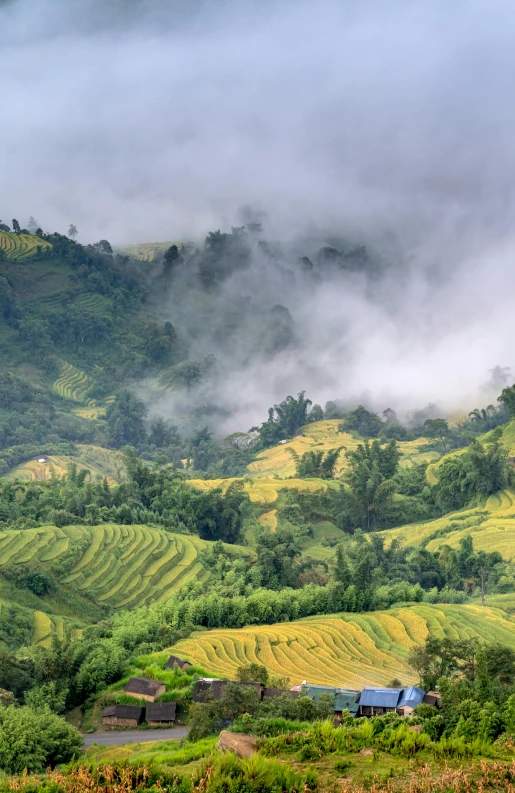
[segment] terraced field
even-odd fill
[[[67,362],[61,361],[61,372],[60,376],[53,384],[54,391],[61,396],[67,399],[83,403],[86,402],[94,404],[94,400],[88,400],[87,396],[90,385],[87,374],[74,366]]]
[[[73,526],[60,529],[52,526],[20,531],[0,532],[0,566],[32,563],[44,565],[60,558],[74,543],[88,541],[87,547],[71,571],[61,582],[80,594],[91,592],[97,600],[117,608],[130,608],[165,599],[192,580],[205,581],[211,576],[199,560],[199,553],[208,548],[210,544],[194,536],[177,535],[144,526],[125,526],[107,524],[99,526]],[[235,558],[252,555],[252,551],[245,547],[226,545],[227,552]],[[43,627],[44,619],[39,617],[38,636],[49,629],[48,623]]]
[[[8,479],[18,479],[24,481],[38,480],[45,481],[54,477],[61,477],[67,473],[70,463],[76,463],[78,470],[88,469],[93,480],[99,477],[106,477],[111,484],[121,480],[123,467],[121,455],[117,452],[96,446],[79,444],[77,447],[79,451],[78,456],[65,456],[51,455],[46,458],[46,462],[41,463],[36,459],[30,460],[20,465],[4,477]]]
[[[233,478],[225,479],[201,480],[194,479],[188,480],[188,484],[195,486],[199,489],[208,491],[220,486],[224,492],[234,481],[244,481],[244,491],[248,493],[251,501],[258,505],[271,505],[277,500],[281,491],[289,490],[310,491],[308,492],[325,491],[329,487],[339,486],[334,482],[320,479],[289,479],[285,480],[275,479],[258,479],[251,478],[242,480]]]
[[[79,636],[82,634],[82,630],[76,627],[72,622],[54,614],[50,615],[40,611],[34,611],[34,624],[31,645],[42,646],[46,646],[50,644],[54,636],[61,640],[68,637]]]
[[[254,461],[247,467],[253,478],[277,476],[283,478],[295,476],[296,469],[295,462],[290,449],[300,456],[310,450],[327,451],[340,446],[344,447],[338,461],[337,473],[344,471],[348,464],[344,452],[354,450],[363,440],[348,433],[342,433],[338,431],[339,420],[325,420],[307,425],[301,429],[301,434],[286,443],[275,446],[260,453]],[[408,467],[415,462],[429,462],[438,458],[438,454],[433,451],[426,451],[424,447],[430,442],[425,438],[420,438],[414,441],[398,443],[402,454],[401,465]]]
[[[311,618],[294,622],[263,626],[252,626],[236,630],[223,629],[196,633],[174,645],[173,652],[198,664],[217,675],[234,679],[237,666],[252,662],[263,664],[273,673],[288,676],[292,684],[307,680],[312,683],[336,685],[357,688],[372,684],[385,685],[396,676],[404,684],[415,683],[418,676],[408,667],[407,658],[411,648],[424,642],[427,635],[454,638],[476,637],[485,641],[498,641],[515,649],[515,620],[500,610],[476,605],[439,605],[417,604],[374,613]]]
[[[34,235],[28,234],[16,234],[12,232],[2,232],[0,234],[0,250],[4,251],[8,259],[13,260],[21,260],[29,258],[39,253],[45,249],[51,249],[51,244]]]
[[[171,245],[176,244],[179,248],[184,244],[181,242],[161,242],[159,243],[147,243],[128,245],[121,248],[117,249],[120,253],[128,255],[132,258],[142,261],[149,262],[153,262],[163,254]]]
[[[499,551],[507,562],[515,559],[515,494],[511,491],[504,491],[490,497],[483,506],[451,513],[441,518],[423,523],[408,525],[382,532],[387,544],[394,539],[398,539],[404,544],[415,546],[425,545],[429,550],[434,551],[446,544],[452,547],[457,547],[461,538],[471,535],[476,550]]]

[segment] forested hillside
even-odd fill
[[[108,241],[82,246],[70,235],[0,231],[0,686],[35,712],[76,713],[84,730],[97,727],[101,703],[135,703],[121,691],[128,674],[144,674],[162,680],[199,737],[214,729],[191,704],[192,686],[202,671],[234,679],[248,663],[281,686],[302,681],[350,687],[414,683],[434,668],[433,655],[455,641],[465,659],[486,652],[495,676],[500,663],[515,668],[515,625],[512,614],[515,585],[515,392],[500,369],[499,400],[454,420],[432,404],[401,416],[387,404],[378,412],[363,404],[349,404],[341,393],[323,405],[314,404],[307,389],[270,404],[254,426],[239,425],[241,406],[224,395],[224,379],[232,384],[236,366],[277,364],[302,346],[289,309],[276,301],[293,279],[305,285],[329,272],[356,273],[373,283],[382,277],[376,261],[364,249],[346,244],[297,257],[298,271],[286,270],[279,250],[254,238],[257,228],[209,233],[204,245],[178,244],[139,246],[114,253]],[[261,295],[257,301],[241,299],[252,260],[258,255],[281,273],[275,294]],[[165,648],[195,664],[190,673],[163,670]],[[513,684],[503,680],[495,711],[500,714]],[[293,714],[292,706],[278,705],[276,715]],[[308,722],[324,713],[310,705]]]

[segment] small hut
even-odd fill
[[[175,722],[176,714],[176,702],[161,702],[159,703],[149,703],[146,708],[146,719],[149,726],[156,727],[171,726]]]
[[[165,667],[167,669],[173,669],[176,665],[180,669],[185,671],[190,668],[191,668],[192,664],[185,660],[173,655],[171,655],[168,660]]]
[[[136,727],[144,720],[144,708],[136,706],[120,704],[106,707],[102,712],[102,721],[104,725],[132,727]]]
[[[145,699],[146,701],[153,702],[158,697],[166,691],[166,687],[163,682],[145,678],[134,677],[129,679],[129,680],[124,688],[124,692],[135,697]]]

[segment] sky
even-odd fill
[[[514,259],[515,105],[511,100],[515,66],[513,35],[515,8],[508,0],[345,1],[263,0],[180,1],[0,0],[0,63],[2,106],[0,129],[0,218],[9,223],[14,216],[24,225],[31,214],[48,231],[65,232],[70,223],[77,225],[81,243],[106,238],[115,244],[176,239],[202,239],[208,230],[238,224],[244,204],[266,213],[266,233],[289,244],[305,234],[337,234],[366,244],[400,267],[373,300],[357,285],[326,283],[307,294],[299,287],[287,306],[298,326],[306,328],[298,357],[289,355],[276,372],[238,371],[228,390],[256,382],[260,397],[250,401],[245,420],[263,410],[264,403],[311,384],[318,401],[345,393],[395,399],[412,404],[432,400],[437,391],[450,403],[473,402],[493,365],[512,366]]]

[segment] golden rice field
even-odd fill
[[[301,430],[301,434],[284,444],[277,445],[258,454],[256,460],[248,465],[248,470],[253,477],[266,477],[277,476],[284,478],[295,476],[296,468],[295,462],[290,449],[300,456],[309,451],[328,451],[340,446],[344,447],[338,461],[336,470],[338,474],[346,469],[348,463],[345,457],[345,452],[354,450],[364,440],[354,437],[348,432],[341,433],[337,430],[341,420],[325,420],[306,425]],[[399,443],[399,448],[402,454],[401,465],[409,466],[416,462],[429,462],[439,457],[436,452],[423,449],[430,442],[425,438],[420,438],[413,441]]]
[[[387,544],[394,539],[400,540],[403,544],[418,546],[437,532],[442,532],[441,536],[431,539],[426,546],[432,552],[446,544],[452,547],[457,547],[461,538],[471,535],[476,550],[499,551],[507,562],[515,559],[515,494],[511,491],[505,491],[490,497],[483,506],[448,514],[441,518],[421,523],[408,525],[382,532]]]
[[[55,477],[61,477],[67,474],[70,463],[75,463],[78,470],[86,469],[90,472],[91,478],[106,477],[110,483],[118,482],[122,479],[123,467],[122,457],[119,452],[114,451],[92,445],[78,444],[79,455],[75,456],[66,456],[54,455],[46,456],[46,463],[40,463],[36,458],[21,464],[4,477],[8,479],[16,479],[24,481],[45,481]]]
[[[100,526],[72,526],[61,529],[50,526],[26,530],[0,532],[0,566],[32,563],[43,564],[57,560],[70,548],[72,543],[86,539],[88,543],[80,559],[61,583],[79,593],[92,593],[96,600],[116,608],[130,608],[165,599],[191,581],[206,581],[211,576],[199,560],[199,554],[211,545],[195,536],[177,535],[144,526],[104,524]],[[253,553],[250,549],[226,544],[226,551],[234,558],[247,557]]]
[[[274,509],[264,513],[258,517],[258,522],[263,526],[275,532],[277,528],[277,509]]]
[[[59,377],[53,384],[54,391],[62,397],[71,400],[79,402],[87,402],[87,394],[90,386],[87,374],[66,361],[61,361],[61,372]],[[91,400],[94,404],[94,400]]]
[[[221,487],[224,492],[234,481],[244,481],[244,491],[248,493],[250,499],[254,504],[261,505],[273,504],[278,498],[281,491],[290,490],[309,491],[307,492],[325,491],[329,487],[334,486],[334,482],[320,479],[305,480],[301,479],[289,479],[285,480],[277,479],[241,479],[230,478],[206,480],[194,479],[188,480],[188,484],[206,491]]]
[[[372,684],[385,685],[395,677],[405,684],[416,683],[417,676],[408,665],[407,658],[411,648],[423,643],[427,635],[452,638],[477,638],[489,642],[498,641],[515,649],[515,620],[498,609],[475,605],[443,605],[418,604],[384,611],[340,616],[316,617],[294,622],[234,629],[220,629],[196,633],[174,645],[171,651],[208,669],[212,674],[233,679],[238,666],[253,662],[263,664],[272,673],[289,677],[292,684],[306,680],[312,683],[357,688]]]
[[[13,232],[6,232],[0,231],[0,250],[4,251],[8,259],[13,260],[22,260],[33,256],[44,250],[52,247],[50,243],[34,235],[28,234],[16,234]]]
[[[81,629],[76,628],[74,624],[62,617],[52,614],[50,615],[40,611],[34,611],[34,621],[31,645],[42,646],[49,646],[54,636],[61,640],[71,636],[79,636],[83,633]]]

